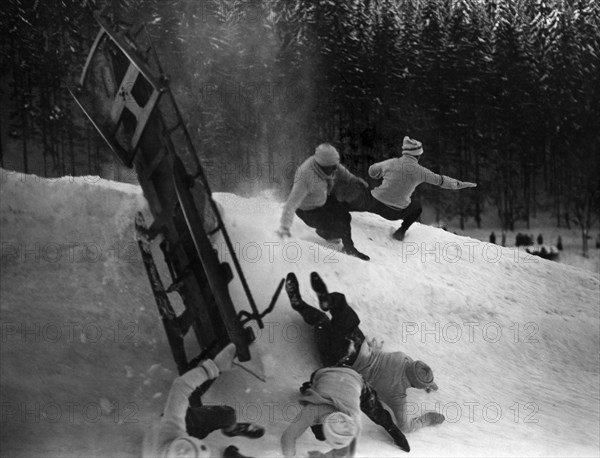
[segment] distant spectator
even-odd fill
[[[506,245],[506,235],[503,230],[502,234],[501,243],[501,244],[504,248]]]
[[[489,241],[490,243],[495,244],[496,242],[496,236],[494,232],[492,231],[489,237]]]
[[[596,248],[599,249],[600,249],[600,234],[599,232],[596,238]]]
[[[537,241],[538,245],[543,245],[543,237],[541,233],[540,233],[537,238]]]
[[[556,246],[559,251],[562,251],[563,249],[562,239],[560,235],[559,234],[557,244]],[[598,243],[597,246],[598,248]]]
[[[515,244],[517,247],[522,246],[529,246],[533,245],[533,236],[530,236],[526,234],[518,233],[516,236],[516,242]]]

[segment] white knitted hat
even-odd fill
[[[330,166],[338,165],[340,162],[340,156],[338,152],[331,144],[327,143],[322,144],[318,145],[315,151],[315,156],[316,162],[320,165],[325,167]]]
[[[403,154],[415,156],[420,156],[423,152],[422,144],[418,141],[410,138],[406,135],[403,140],[402,153]]]
[[[413,387],[421,389],[425,389],[429,388],[435,391],[439,388],[437,386],[434,382],[434,378],[432,370],[426,363],[417,360],[417,361],[410,361],[406,368],[406,373],[409,380]]]
[[[335,449],[343,448],[349,445],[356,436],[358,432],[358,428],[353,418],[347,414],[337,411],[326,416],[323,422],[323,432],[326,442]]]

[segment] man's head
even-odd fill
[[[405,136],[403,140],[402,153],[404,155],[408,155],[419,158],[418,157],[423,154],[422,143],[407,136]]]
[[[337,168],[340,162],[340,156],[338,152],[331,144],[327,143],[322,143],[316,147],[314,156],[317,163],[320,167],[327,175],[331,175]]]
[[[410,361],[407,367],[406,372],[408,378],[413,388],[423,389],[428,392],[433,391],[437,391],[438,387],[434,381],[433,373],[430,367],[422,361]]]
[[[165,454],[165,458],[208,458],[211,456],[211,452],[207,445],[201,440],[191,436],[182,436],[175,439],[169,446]]]
[[[340,449],[349,445],[356,437],[358,433],[358,427],[352,417],[339,411],[327,415],[323,421],[323,433],[328,444],[335,449]]]

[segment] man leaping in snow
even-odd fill
[[[463,182],[447,176],[437,174],[422,166],[418,162],[419,158],[423,153],[422,143],[405,135],[403,142],[401,157],[392,158],[371,165],[368,172],[370,177],[383,180],[380,186],[374,188],[371,192],[366,211],[377,214],[388,220],[403,220],[401,227],[392,234],[395,239],[402,241],[408,228],[418,219],[422,212],[422,208],[418,203],[411,201],[411,196],[418,185],[424,182],[438,186],[442,188],[455,190],[478,186],[474,183]]]
[[[345,253],[363,260],[370,260],[368,256],[357,250],[351,236],[351,216],[349,212],[332,194],[332,190],[337,181],[350,182],[361,188],[368,188],[368,184],[348,171],[340,162],[339,152],[329,143],[323,143],[316,148],[315,154],[303,162],[297,170],[295,174],[293,187],[284,206],[280,223],[280,229],[276,232],[282,237],[289,237],[294,213],[309,226],[315,228],[318,235],[326,240],[341,239]]]
[[[344,295],[338,292],[328,293],[327,287],[317,273],[313,272],[311,276],[311,284],[318,297],[320,310],[307,304],[301,297],[296,276],[292,273],[287,274],[286,289],[292,308],[300,313],[306,323],[313,326],[315,330],[315,339],[322,362],[326,366],[343,366],[350,367],[363,376],[366,382],[373,387],[382,402],[392,410],[399,428],[404,433],[412,432],[426,426],[439,424],[444,421],[444,416],[436,412],[428,412],[409,421],[406,410],[406,391],[410,388],[422,389],[428,392],[439,390],[429,366],[421,361],[415,361],[403,352],[383,352],[378,345],[368,341],[359,327],[360,319],[356,313],[347,303]],[[323,311],[329,311],[332,315],[330,319]]]

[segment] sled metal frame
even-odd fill
[[[96,16],[100,29],[92,45],[81,74],[77,91],[69,90],[77,103],[110,148],[126,167],[135,168],[154,220],[148,228],[136,218],[136,229],[145,233],[146,241],[139,243],[146,269],[180,374],[190,369],[195,361],[204,357],[211,357],[231,342],[235,342],[239,361],[250,360],[249,344],[255,339],[251,328],[242,327],[253,319],[262,330],[264,316],[272,311],[285,280],[281,280],[269,305],[261,314],[258,310],[238,260],[196,151],[170,88],[147,29],[143,27],[148,47],[144,53],[126,31],[115,32],[103,18]],[[108,54],[107,49],[114,53],[108,60],[117,88],[110,104],[110,120],[104,123],[98,122],[93,114],[80,99],[94,66],[94,59],[100,53]],[[236,312],[229,295],[228,284],[234,277],[228,263],[221,263],[210,239],[222,235],[251,310]],[[152,254],[147,245],[159,234],[163,239],[160,246],[173,283],[167,289],[162,285]],[[179,332],[185,333],[190,326],[177,327],[179,322],[190,322],[189,316],[201,351],[197,357],[188,362]],[[174,311],[165,293],[177,291],[183,299],[186,317],[172,317],[168,310]],[[176,121],[170,128],[158,105],[165,98]],[[119,141],[117,136],[120,129],[127,132],[128,142]],[[183,145],[177,145],[173,136],[177,132],[183,136]],[[150,57],[159,75],[150,67]],[[207,230],[208,218],[214,225]]]

